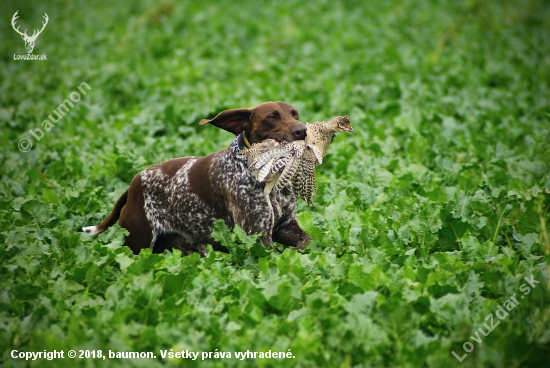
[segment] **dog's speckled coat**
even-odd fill
[[[215,118],[201,123],[209,123],[236,134],[238,138],[227,148],[205,157],[187,157],[174,159],[150,166],[134,177],[129,189],[121,196],[108,218],[99,225],[82,228],[87,234],[96,235],[104,231],[120,218],[120,225],[130,231],[125,243],[137,254],[142,248],[151,247],[156,252],[178,247],[185,255],[196,251],[205,256],[205,244],[212,244],[214,249],[228,251],[221,245],[210,237],[215,220],[222,219],[231,228],[237,225],[250,234],[264,232],[260,240],[265,247],[270,247],[273,240],[303,250],[312,238],[300,228],[295,217],[297,198],[288,187],[265,196],[262,183],[258,183],[247,168],[246,161],[237,157],[239,151],[244,148],[244,133],[253,144],[269,138],[283,141],[304,140],[306,127],[297,120],[298,114],[292,106],[279,102],[263,103],[253,110],[241,109],[224,111]]]
[[[154,244],[158,235],[168,233],[178,233],[187,243],[204,244],[212,244],[211,234],[214,223],[217,219],[216,213],[225,213],[223,219],[231,229],[236,223],[248,233],[264,232],[270,234],[279,227],[287,225],[293,218],[296,206],[296,198],[289,189],[270,195],[269,202],[263,191],[263,184],[257,182],[247,168],[246,162],[236,157],[238,143],[236,139],[229,148],[202,159],[211,159],[209,174],[217,178],[212,189],[219,196],[212,204],[219,208],[210,208],[195,192],[178,190],[178,188],[191,186],[190,173],[198,159],[193,157],[171,160],[175,162],[181,161],[182,166],[172,177],[163,171],[164,163],[151,166],[144,170],[141,175],[144,198],[144,206],[147,219],[152,228]],[[267,238],[261,240],[267,246],[271,245],[271,239]],[[225,202],[221,197],[229,199]]]

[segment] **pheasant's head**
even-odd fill
[[[353,134],[356,134],[354,130],[351,126],[351,124],[348,117],[346,116],[338,116],[330,121],[333,125],[335,133],[336,132],[349,132]]]

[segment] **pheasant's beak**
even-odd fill
[[[353,134],[356,135],[356,133],[354,129],[350,127],[349,131],[347,131]]]

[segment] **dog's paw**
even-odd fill
[[[303,250],[307,247],[310,240],[312,240],[311,237],[308,236],[308,237],[300,241],[294,248],[296,250]]]

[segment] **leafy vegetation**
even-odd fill
[[[345,1],[225,2],[74,1],[25,2],[10,0],[1,2],[0,104],[0,355],[4,366],[154,366],[439,367],[545,367],[550,355],[550,296],[548,291],[550,164],[550,9],[544,1],[384,2]],[[173,253],[133,255],[123,244],[124,231],[117,226],[95,239],[82,234],[79,228],[102,221],[134,175],[150,164],[185,155],[206,155],[229,145],[234,137],[213,127],[198,127],[198,121],[228,108],[250,107],[268,100],[284,100],[299,108],[303,121],[317,121],[348,113],[358,136],[338,135],[317,175],[318,193],[313,208],[300,201],[297,219],[314,240],[303,253],[279,247],[280,253],[265,250],[238,229],[232,234],[219,222],[213,234],[231,249],[230,255],[211,251],[205,259]],[[13,349],[24,352],[78,349],[155,352],[157,359],[75,359],[26,361],[10,357]],[[31,29],[46,11],[51,21],[37,40],[34,53],[47,55],[47,61],[14,61],[12,54],[25,54],[23,40],[11,29],[10,17],[18,9],[22,26]],[[160,350],[233,353],[232,359],[197,359],[161,358]],[[81,98],[62,119],[46,130],[43,121],[76,90]],[[289,351],[295,359],[235,359],[235,352]],[[514,295],[519,304],[500,321],[495,313]],[[486,336],[478,333],[491,313],[499,324]],[[30,139],[34,148],[24,153],[16,146],[22,138]],[[77,89],[84,81],[92,88],[85,95]],[[526,277],[536,281],[525,295]],[[44,131],[40,140],[28,132],[37,129]]]

